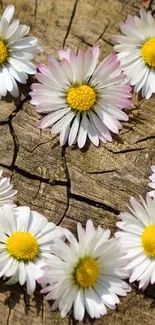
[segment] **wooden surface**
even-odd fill
[[[148,189],[147,184],[151,164],[155,163],[155,100],[144,101],[134,97],[135,108],[129,114],[130,119],[128,123],[123,123],[123,128],[119,135],[114,137],[112,144],[103,144],[96,148],[88,142],[87,146],[82,150],[77,149],[77,146],[61,148],[57,136],[52,136],[48,130],[42,131],[36,129],[35,125],[39,118],[34,109],[29,103],[28,86],[21,87],[21,98],[13,101],[9,96],[0,103],[0,164],[4,167],[5,175],[10,175],[15,188],[18,189],[18,205],[27,204],[38,211],[43,213],[48,219],[75,232],[76,222],[81,221],[84,225],[87,218],[91,218],[96,225],[100,224],[105,227],[109,227],[114,234],[117,215],[126,208],[130,195],[138,196],[138,192],[143,195]],[[76,50],[80,48],[85,49],[98,41],[101,51],[100,60],[107,54],[113,51],[111,36],[118,32],[119,22],[125,20],[127,14],[137,14],[142,4],[153,11],[155,10],[155,1],[127,0],[11,0],[16,7],[16,15],[22,22],[31,26],[31,34],[37,37],[45,52],[36,58],[36,62],[47,63],[47,55],[51,54],[57,57],[57,51],[64,46],[70,46]],[[61,320],[59,312],[51,313],[49,304],[43,300],[39,292],[39,286],[35,295],[30,297],[26,294],[25,289],[18,286],[9,287],[5,286],[3,281],[0,281],[0,325],[57,325],[75,324],[72,319],[72,314]],[[135,283],[131,293],[125,298],[121,299],[121,303],[118,307],[116,312],[109,310],[107,316],[95,321],[95,325],[150,325],[155,324],[155,303],[152,290],[145,293],[139,292]],[[0,0],[0,14],[5,8],[10,2],[6,0]],[[90,318],[86,318],[86,324],[91,324]]]

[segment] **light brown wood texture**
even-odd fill
[[[114,137],[112,144],[101,144],[98,149],[88,142],[85,148],[81,151],[77,146],[60,148],[58,137],[51,135],[49,130],[41,131],[35,128],[39,116],[29,102],[28,93],[31,79],[28,86],[21,87],[21,95],[19,99],[14,100],[9,96],[1,101],[0,106],[0,165],[4,167],[4,174],[11,177],[14,186],[18,191],[18,205],[28,205],[42,213],[50,220],[75,232],[77,220],[85,224],[87,219],[91,218],[96,225],[100,224],[111,229],[113,234],[116,229],[115,225],[119,211],[124,211],[131,195],[138,197],[138,193],[144,196],[148,188],[148,177],[151,173],[150,167],[155,161],[155,102],[154,98],[147,101],[134,96],[134,108],[129,113],[129,122],[123,123],[123,127],[119,135]],[[100,60],[113,51],[113,43],[111,36],[119,31],[119,22],[125,20],[127,14],[138,14],[139,9],[142,4],[151,10],[155,11],[155,1],[127,0],[11,0],[16,8],[16,15],[21,22],[31,26],[31,34],[38,38],[45,52],[36,57],[36,64],[40,62],[46,63],[48,54],[54,55],[57,59],[57,52],[60,48],[70,46],[76,50],[80,48],[85,49],[98,42],[100,46]],[[0,284],[0,325],[59,325],[76,324],[70,313],[65,319],[61,319],[59,312],[51,313],[49,304],[45,302],[39,292],[39,286],[34,296],[29,297],[26,293],[25,289],[17,285],[8,288],[1,279]],[[150,325],[155,324],[155,306],[153,288],[144,293],[139,291],[134,283],[133,290],[126,298],[122,298],[121,302],[116,311],[108,310],[108,315],[99,320],[91,321],[88,316],[85,320],[85,324],[108,325]],[[0,14],[10,2],[6,0],[0,0]]]

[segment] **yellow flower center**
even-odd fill
[[[0,40],[0,64],[1,64],[7,59],[8,55],[8,51],[6,46],[2,40]]]
[[[99,270],[99,266],[97,262],[91,258],[85,258],[84,260],[80,261],[79,265],[76,267],[74,276],[75,276],[76,283],[81,287],[83,288],[87,287],[92,286],[95,284],[97,276],[98,276]]]
[[[6,245],[7,245],[7,249],[10,255],[20,261],[21,260],[25,261],[34,260],[34,259],[37,255],[39,252],[39,247],[37,241],[30,233],[26,232],[18,232],[18,231],[14,233],[8,238]]]
[[[70,88],[67,94],[67,102],[71,108],[72,108],[79,111],[86,111],[91,109],[95,103],[96,101],[96,92],[90,86],[86,85],[79,85],[81,86],[77,86]]]
[[[142,234],[141,238],[142,242],[142,244],[145,254],[150,257],[155,257],[155,225],[149,225],[151,226],[147,226]]]
[[[155,38],[151,38],[145,42],[141,50],[142,57],[145,62],[148,66],[153,67],[155,68]]]

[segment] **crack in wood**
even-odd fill
[[[100,35],[96,41],[97,42],[102,38],[106,31],[109,25],[110,21],[108,19],[108,22],[103,31]]]
[[[0,121],[0,125],[2,125],[9,124],[16,115],[23,107],[24,103],[28,102],[30,100],[30,96],[28,96],[22,100],[16,108],[15,106],[15,108],[11,114],[10,114],[6,120],[2,121]]]
[[[147,149],[147,147],[137,148],[131,148],[118,151],[114,151],[106,147],[104,147],[106,150],[114,154],[115,155],[117,155],[130,152],[138,151],[142,151],[146,149]]]
[[[113,43],[102,37],[102,40],[107,44],[113,47],[115,45]]]
[[[62,164],[64,167],[65,172],[67,181],[66,183],[67,185],[67,203],[65,211],[62,217],[57,224],[58,227],[62,222],[67,213],[67,212],[69,208],[70,195],[71,183],[69,172],[66,159],[66,146],[65,146],[63,147],[62,148],[61,154],[62,160]]]
[[[136,144],[142,142],[144,142],[148,140],[155,139],[155,135],[151,135],[153,136],[149,136],[141,139],[135,142]]]
[[[83,195],[79,195],[72,193],[70,193],[70,198],[74,199],[78,201],[83,202],[95,207],[103,209],[103,210],[111,212],[115,214],[115,215],[119,215],[120,213],[120,211],[114,208],[112,208],[112,207],[100,202],[98,202],[94,200],[90,199],[86,197],[81,196]]]
[[[37,16],[38,4],[38,0],[35,0],[35,6],[34,15],[36,21]]]
[[[0,126],[6,125],[7,124],[8,126],[9,121],[7,120],[5,121],[0,121]]]
[[[17,157],[19,149],[19,145],[17,136],[16,135],[13,127],[11,121],[9,121],[9,125],[10,133],[13,139],[14,145],[14,149],[12,161],[11,166],[11,168],[13,168],[15,164]]]
[[[50,184],[52,186],[68,186],[68,182],[67,181],[59,180],[52,180],[51,182],[50,178],[46,178],[33,174],[30,173],[22,169],[15,165],[14,166],[10,165],[12,166],[6,165],[1,163],[0,166],[9,170],[15,173],[17,173],[24,177],[29,178],[27,179],[39,181],[42,183]]]
[[[86,41],[83,36],[79,36],[75,34],[73,34],[75,38],[76,37],[77,38],[83,43],[90,47],[94,46],[92,45],[94,44],[90,44],[92,43]]]
[[[66,33],[63,43],[63,47],[65,47],[66,41],[70,32],[73,21],[75,15],[78,2],[78,0],[75,0],[75,2],[72,13],[69,23]]]
[[[13,309],[9,308],[9,311],[7,319],[7,325],[10,325],[10,318],[12,310]]]

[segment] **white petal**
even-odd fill
[[[9,5],[5,10],[1,19],[6,19],[8,22],[9,24],[12,18],[14,13],[14,8],[15,10],[14,5]]]
[[[91,142],[96,146],[100,145],[99,144],[99,139],[98,134],[97,134],[95,129],[93,125],[90,121],[89,118],[87,122],[88,124],[88,136]]]
[[[24,285],[24,284],[26,280],[26,270],[25,263],[21,261],[20,263],[19,261],[19,281],[20,285]]]
[[[61,146],[65,145],[65,144],[67,141],[70,129],[70,124],[67,125],[67,126],[63,128],[60,132],[60,142]]]
[[[82,121],[81,121],[78,135],[78,139],[77,140],[79,148],[82,148],[85,144],[87,136],[87,117],[85,111],[82,116]]]
[[[80,120],[80,112],[78,112],[77,115],[76,115],[71,127],[70,130],[68,141],[68,144],[71,146],[74,142],[78,132]]]
[[[63,108],[53,113],[49,114],[40,120],[38,124],[37,125],[38,128],[43,128],[43,129],[47,127],[51,126],[56,122],[60,120],[61,122],[61,119],[64,115],[70,111],[68,108]],[[71,122],[69,121],[67,124],[68,124]]]
[[[28,294],[32,294],[35,290],[36,286],[36,282],[35,278],[34,269],[31,262],[27,263],[29,264],[25,264],[26,272],[26,276],[27,288],[27,292]]]
[[[59,121],[56,123],[55,124],[52,128],[51,132],[54,133],[58,133],[71,122],[74,117],[76,113],[73,111],[69,111],[66,115],[61,118],[60,121]]]
[[[84,295],[82,287],[78,292],[74,302],[74,315],[75,319],[81,321],[83,319],[85,311],[84,304]]]

